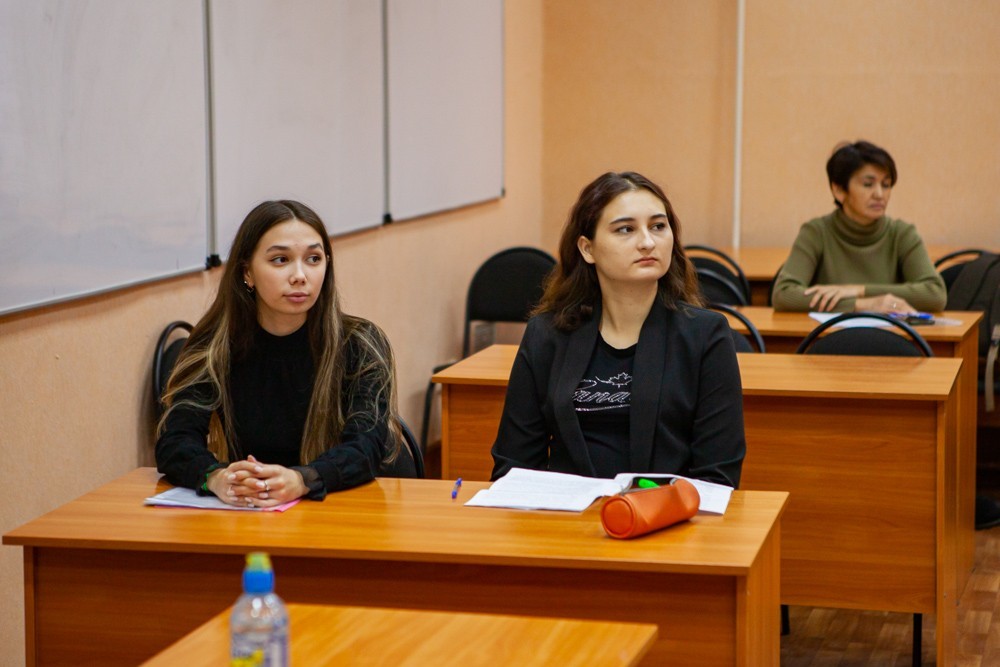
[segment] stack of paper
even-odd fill
[[[615,495],[629,488],[635,478],[641,478],[666,483],[675,478],[687,479],[698,489],[701,499],[699,513],[724,514],[734,488],[727,486],[668,474],[622,473],[611,479],[595,478],[552,472],[515,468],[494,483],[489,489],[479,491],[466,505],[470,506],[571,511],[580,512],[592,504],[598,497]]]
[[[298,503],[298,499],[272,507],[251,507],[235,506],[225,503],[214,495],[206,496],[199,495],[193,490],[179,487],[175,487],[157,495],[145,499],[144,504],[155,506],[229,510],[254,511],[273,511],[282,512]]]

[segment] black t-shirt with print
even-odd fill
[[[629,437],[631,386],[636,345],[622,349],[615,349],[598,336],[598,342],[585,374],[575,390],[573,403],[590,456],[598,477],[612,477],[621,472],[629,472]]]

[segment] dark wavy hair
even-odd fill
[[[830,186],[836,185],[845,191],[849,191],[849,183],[852,176],[859,170],[868,164],[874,165],[884,170],[889,176],[891,185],[895,185],[897,178],[897,172],[895,162],[889,153],[882,148],[864,140],[860,140],[853,143],[843,143],[838,145],[826,164],[826,169]],[[835,199],[835,203],[838,208],[842,208],[842,204]]]
[[[628,191],[647,190],[663,203],[673,238],[673,245],[669,270],[658,281],[658,297],[664,306],[675,310],[680,301],[700,306],[702,302],[694,267],[684,252],[680,236],[680,224],[671,204],[662,189],[647,178],[635,172],[607,172],[582,189],[563,230],[559,244],[559,262],[547,279],[544,294],[534,313],[552,313],[555,327],[564,331],[575,330],[591,317],[601,298],[601,291],[595,266],[585,262],[578,248],[578,239],[582,236],[593,240],[597,224],[604,210],[615,198]]]

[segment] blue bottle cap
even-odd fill
[[[268,555],[260,552],[255,552],[247,555],[245,568],[243,572],[243,588],[245,593],[262,594],[273,592],[274,582],[274,575]]]

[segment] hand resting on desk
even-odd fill
[[[300,498],[308,492],[302,476],[298,471],[280,465],[263,464],[251,456],[246,460],[237,461],[210,473],[207,482],[208,489],[223,501],[230,505],[260,507],[273,507]]]

